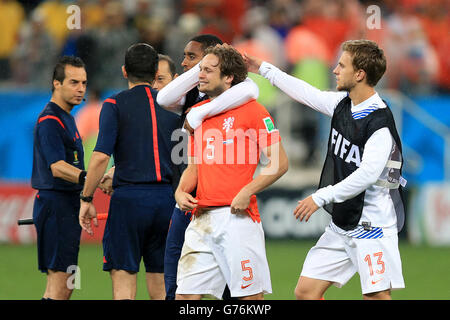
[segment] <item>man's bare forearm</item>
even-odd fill
[[[285,151],[280,141],[269,148],[266,153],[271,163],[260,171],[262,172],[256,177],[248,184],[243,188],[248,194],[253,195],[257,194],[278,180],[282,176],[287,172],[288,168],[288,159]]]
[[[98,185],[106,170],[110,158],[111,157],[101,152],[94,151],[91,157],[88,168],[88,172],[86,178],[83,191],[83,196],[92,196],[94,193]]]
[[[177,190],[184,192],[190,193],[196,188],[197,184],[197,166],[194,164],[189,164],[187,168],[184,171],[180,179],[179,186],[178,184]]]
[[[76,183],[80,182],[79,181],[79,177],[82,170],[68,163],[63,160],[61,160],[52,164],[50,167],[52,174],[55,178],[59,178],[69,182]]]

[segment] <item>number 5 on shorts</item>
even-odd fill
[[[245,281],[249,281],[253,279],[253,275],[252,268],[248,266],[245,265],[251,261],[249,260],[243,260],[242,262],[241,260],[241,264],[242,270],[243,272],[248,271],[248,277],[245,276],[244,275],[242,279]]]

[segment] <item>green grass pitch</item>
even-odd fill
[[[392,292],[393,299],[403,299],[407,300],[450,299],[450,247],[440,247],[412,246],[405,241],[400,241],[400,252],[402,257],[403,271],[406,288]],[[45,285],[45,275],[37,271],[36,245],[16,245],[0,244],[0,299],[17,300],[41,299]],[[266,240],[267,254],[271,271],[273,294],[265,296],[269,300],[276,300],[280,299],[289,300],[294,299],[294,290],[305,256],[315,241],[307,240]],[[112,298],[111,281],[108,273],[102,271],[102,250],[101,245],[83,244],[80,249],[79,264],[81,271],[81,288],[73,291],[72,299],[93,300],[108,300]],[[359,276],[355,275],[342,289],[331,287],[325,295],[325,299],[330,300],[340,299],[349,300],[358,300],[362,298],[359,281]],[[141,264],[141,270],[138,276],[138,286],[137,299],[148,299],[143,268]]]

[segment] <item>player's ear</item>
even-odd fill
[[[361,69],[357,71],[356,74],[356,80],[359,82],[363,81],[366,76],[366,72],[363,70]]]
[[[225,80],[226,84],[230,85],[230,87],[234,79],[234,75],[227,75],[226,77],[225,75]]]
[[[122,67],[121,66],[123,77],[126,79],[128,79],[128,76],[125,68],[123,64]]]
[[[178,73],[175,73],[175,74],[172,79],[174,79],[178,77],[179,76]]]
[[[54,79],[52,85],[53,83],[53,91],[59,88],[62,84],[59,80]]]

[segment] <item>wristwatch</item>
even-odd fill
[[[92,202],[93,198],[93,196],[84,196],[82,190],[80,193],[80,199],[85,202]]]

